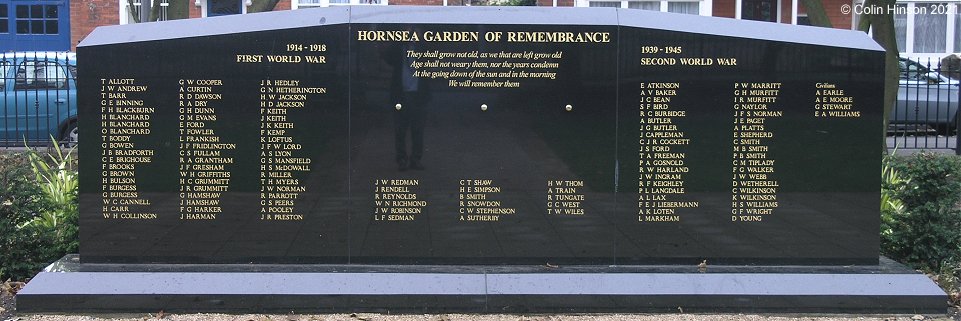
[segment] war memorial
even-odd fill
[[[78,48],[80,114],[85,144],[80,150],[81,250],[41,272],[17,298],[20,311],[464,311],[468,312],[649,311],[944,312],[946,295],[924,276],[879,256],[879,162],[884,50],[861,32],[607,8],[554,9],[513,7],[458,8],[392,7],[340,7],[97,28]]]

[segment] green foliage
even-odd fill
[[[0,154],[0,249],[0,280],[11,278],[16,280],[32,276],[37,271],[52,260],[44,250],[51,243],[49,238],[40,230],[23,226],[50,208],[41,190],[34,180],[27,157],[20,154]]]
[[[961,211],[958,207],[961,196],[961,158],[951,155],[945,155],[922,152],[908,157],[893,157],[888,160],[892,172],[904,178],[896,180],[892,178],[890,172],[882,186],[883,191],[886,183],[894,183],[886,187],[890,194],[904,205],[901,210],[888,210],[886,214],[882,205],[882,249],[885,254],[896,260],[915,265],[930,271],[941,271],[943,267],[952,265],[961,258]]]
[[[12,279],[21,280],[30,277],[46,265],[67,253],[76,252],[78,248],[78,206],[77,202],[78,184],[76,161],[73,157],[73,149],[63,152],[54,140],[52,153],[42,156],[32,148],[22,154],[0,154],[0,250],[0,280]]]
[[[496,2],[492,1],[490,3],[491,5],[502,6],[535,6],[537,1],[533,0],[502,0],[504,1],[500,1]]]
[[[78,225],[78,177],[73,156],[74,148],[68,149],[65,154],[52,136],[53,153],[46,154],[46,159],[33,149],[29,148],[27,154],[35,180],[40,186],[44,197],[50,206],[32,220],[24,224],[24,227],[29,227],[50,232],[57,247],[56,252],[68,253],[77,251],[79,244],[77,239]]]
[[[894,168],[892,163],[894,156],[890,155],[886,155],[882,160],[881,183],[881,233],[882,243],[891,243],[889,239],[893,234],[893,227],[895,224],[895,217],[903,215],[904,211],[904,203],[896,196],[901,192],[908,181],[902,177],[901,173]]]

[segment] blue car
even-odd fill
[[[49,144],[51,136],[66,144],[76,144],[78,136],[77,117],[76,54],[66,52],[13,52],[0,54],[0,85],[3,89],[0,99],[3,108],[0,112],[0,144],[8,146],[21,146],[25,143],[32,145]]]

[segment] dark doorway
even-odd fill
[[[209,0],[207,8],[207,16],[209,17],[227,15],[238,14],[242,13],[243,0]]]
[[[743,0],[742,7],[741,18],[745,20],[753,20],[760,21],[777,22],[777,3],[773,0]]]

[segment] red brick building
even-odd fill
[[[252,5],[253,1],[235,0],[228,1],[210,0],[75,0],[70,2],[71,21],[70,30],[70,38],[71,50],[75,50],[77,44],[95,28],[99,26],[135,23],[139,21],[135,18],[139,13],[138,6],[144,1],[150,1],[151,5],[158,6],[156,20],[168,20],[190,18],[200,18],[211,16],[230,14],[245,14]],[[291,0],[281,0],[275,5],[274,10],[291,10]]]
[[[204,17],[231,14],[243,14],[263,10],[266,0],[81,0],[65,1],[43,0],[0,0],[0,42],[4,39],[4,30],[9,34],[16,33],[19,21],[13,3],[33,2],[42,3],[57,3],[65,7],[60,10],[69,12],[69,17],[61,18],[60,25],[69,24],[69,46],[63,46],[72,50],[96,26],[135,23],[139,21],[141,2],[146,1],[153,7],[151,21]],[[961,0],[900,0],[896,6],[884,10],[893,10],[900,50],[905,56],[918,57],[942,57],[948,54],[961,52]],[[690,14],[791,24],[809,24],[803,4],[798,0],[535,0],[537,6],[580,7],[614,7]],[[272,10],[298,10],[310,8],[343,5],[418,5],[459,6],[470,5],[472,1],[498,1],[494,0],[280,0]],[[852,29],[863,0],[821,0],[834,28]],[[1,46],[4,52],[12,49]],[[5,22],[9,28],[2,28]],[[60,32],[68,29],[63,26]]]

